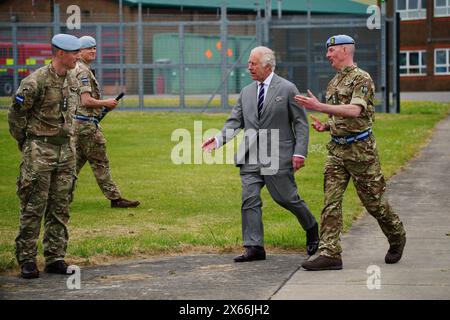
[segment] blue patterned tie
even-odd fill
[[[264,83],[261,83],[260,86],[260,90],[258,96],[258,116],[261,117],[262,110],[264,101]]]

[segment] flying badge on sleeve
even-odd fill
[[[369,84],[367,80],[362,86],[361,88],[361,92],[365,95],[367,95],[368,91]]]
[[[366,85],[363,85],[361,89],[362,93],[366,95],[368,91],[368,89]]]

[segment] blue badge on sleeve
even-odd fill
[[[89,78],[86,76],[81,78],[81,83],[82,81],[83,85],[88,85],[89,83]]]
[[[17,95],[16,94],[15,100],[16,102],[22,105],[24,102],[25,98],[23,96]]]

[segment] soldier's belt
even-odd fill
[[[91,122],[97,125],[99,122],[99,120],[95,117],[91,117],[80,115],[74,115],[73,118],[77,120],[84,121],[86,121]]]
[[[368,130],[362,132],[358,134],[345,136],[331,136],[332,140],[333,141],[338,144],[342,145],[346,145],[351,144],[357,141],[362,141],[366,139],[372,134],[372,130],[368,128]]]
[[[62,145],[70,142],[70,138],[66,136],[36,136],[28,133],[27,138],[34,140],[37,140],[52,144],[57,145]]]

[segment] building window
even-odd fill
[[[426,53],[423,49],[423,51],[400,51],[400,76],[421,76],[426,75]]]
[[[435,74],[438,75],[450,75],[450,48],[448,49],[435,49]]]
[[[426,19],[426,0],[398,0],[397,6],[397,10],[400,14],[401,19],[403,20],[407,20]]]
[[[435,0],[434,12],[434,16],[437,17],[450,16],[450,0]]]

